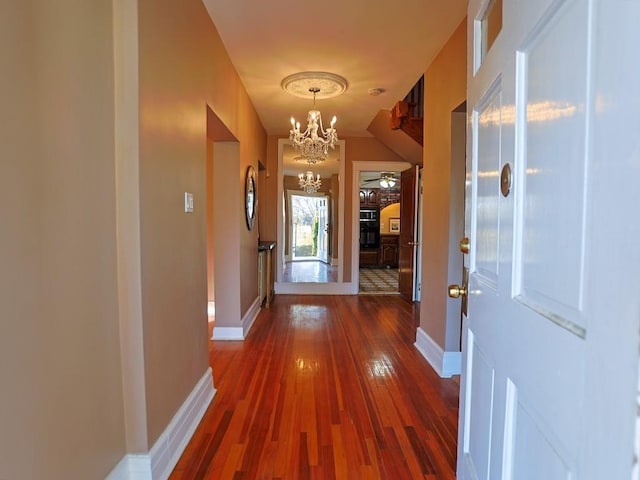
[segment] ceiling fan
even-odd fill
[[[399,182],[399,178],[395,172],[380,172],[380,176],[375,178],[366,179],[361,182],[362,186],[371,186],[372,183],[378,183],[379,186],[383,188],[391,188],[395,186]]]

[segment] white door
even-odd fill
[[[328,214],[327,197],[324,196],[317,199],[318,215],[318,222],[317,243],[318,247],[317,256],[322,262],[328,263],[328,250],[327,246],[328,240]]]
[[[485,57],[480,47],[484,33],[497,25],[497,16],[483,23],[488,1],[469,0],[468,96],[469,114],[466,232],[472,247],[464,263],[469,268],[468,317],[464,319],[463,370],[461,381],[458,474],[459,479],[564,480],[568,479],[631,479],[638,379],[638,344],[640,321],[639,239],[640,177],[640,0],[504,0],[495,2],[502,11],[502,28]],[[508,164],[514,175],[506,197],[501,192],[501,174]]]

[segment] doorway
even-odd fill
[[[359,254],[358,293],[379,295],[398,294],[398,244],[400,229],[400,196],[401,189],[400,172],[395,170],[389,171],[361,171],[359,183],[359,202],[360,206],[359,227]]]
[[[290,239],[290,253],[285,260],[283,277],[285,281],[295,283],[337,282],[337,268],[330,263],[332,247],[329,234],[331,221],[330,216],[330,200],[327,195],[308,193],[300,191],[287,191],[287,203],[289,211],[286,237]]]
[[[378,245],[377,249],[368,243],[365,247],[366,253],[361,256],[361,238],[359,233],[361,225],[361,209],[368,210],[367,204],[374,204],[377,199],[372,197],[362,199],[361,196],[368,187],[372,189],[375,182],[364,183],[361,190],[361,174],[367,172],[362,178],[370,180],[377,178],[378,186],[381,178],[381,172],[400,172],[412,166],[407,162],[395,162],[355,161],[353,165],[352,188],[353,193],[352,204],[352,242],[351,246],[352,256],[351,268],[352,274],[353,295],[359,293],[361,257],[365,258],[362,267],[372,266],[373,262],[379,267],[381,255],[380,250],[380,239],[378,239]],[[383,227],[385,231],[392,229],[389,219],[393,218],[395,223],[396,216],[390,217],[384,216],[385,220],[380,219],[379,199],[378,207],[373,209],[377,211],[378,222],[384,222]],[[380,273],[379,269],[371,269],[371,273]],[[392,248],[384,252],[393,255]],[[394,223],[393,229],[399,228],[398,224]],[[387,256],[388,261],[392,260]]]
[[[239,143],[212,109],[207,106],[206,111],[207,133],[206,156],[206,220],[207,264],[207,311],[209,334],[210,338],[216,336],[220,331],[239,323],[242,316],[240,310],[241,302],[238,289],[232,286],[240,283],[240,258],[239,239],[234,235],[239,229],[229,228],[229,224],[238,220],[229,215],[229,198],[234,198],[235,191],[232,183],[224,180],[238,171],[240,163]]]
[[[278,139],[277,205],[277,230],[276,273],[275,292],[281,294],[352,294],[352,283],[344,281],[344,232],[343,223],[344,215],[345,141],[341,140],[325,159],[314,164],[310,164],[303,159],[288,139]],[[316,238],[317,250],[313,257],[321,258],[325,261],[315,261],[312,266],[310,262],[294,261],[291,238],[292,231],[290,215],[291,211],[290,192],[299,195],[304,195],[299,184],[299,176],[305,173],[320,177],[321,183],[315,196],[326,196],[326,214],[322,208],[318,213],[318,237],[312,234],[311,238]],[[287,271],[288,266],[298,269],[314,266],[319,269],[310,273],[311,279],[304,274],[296,275]],[[307,256],[304,248],[296,256],[302,257]],[[326,223],[321,217],[326,215]],[[322,235],[326,229],[326,238]],[[324,230],[320,224],[325,224]]]

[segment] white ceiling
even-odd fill
[[[310,3],[290,0],[203,0],[242,81],[268,134],[288,136],[291,115],[304,122],[312,100],[295,97],[283,91],[280,81],[288,75],[303,71],[324,71],[337,74],[347,79],[349,86],[344,94],[334,98],[318,100],[316,106],[327,120],[336,114],[338,118],[336,126],[339,138],[350,136],[371,136],[366,129],[380,110],[392,108],[397,101],[404,98],[465,16],[467,0],[404,0],[400,2],[385,0],[328,0]],[[377,96],[368,95],[371,88],[382,88],[386,92]]]

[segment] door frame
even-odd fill
[[[347,295],[352,294],[353,287],[352,282],[344,282],[344,255],[345,247],[344,236],[345,224],[344,220],[345,176],[345,140],[337,141],[340,147],[338,196],[339,200],[337,215],[338,221],[333,225],[334,231],[338,229],[338,282],[318,283],[308,282],[300,283],[284,282],[282,277],[284,262],[284,224],[283,211],[286,192],[284,188],[283,173],[283,152],[285,144],[291,144],[289,139],[279,138],[278,143],[277,198],[276,212],[277,226],[277,252],[275,264],[276,272],[276,278],[274,289],[276,294],[307,294],[330,295]]]
[[[422,176],[423,168],[421,165],[418,170],[417,187],[417,193],[416,212],[417,220],[415,224],[416,231],[415,234],[418,247],[415,253],[414,283],[413,288],[413,302],[421,302],[422,265],[422,249],[421,247],[423,239],[422,230],[423,194],[423,180]]]
[[[360,208],[359,192],[360,188],[360,173],[364,171],[403,171],[414,166],[408,162],[376,161],[354,161],[352,164],[352,211],[351,237],[352,241],[351,250],[352,254],[351,269],[351,283],[352,289],[351,294],[357,295],[359,290],[359,251],[360,247],[358,234],[359,230]]]
[[[317,199],[324,198],[327,203],[329,198],[327,194],[323,192],[317,192],[313,193],[305,192],[301,190],[287,189],[286,192],[286,198],[287,206],[290,212],[293,212],[292,197],[295,196],[315,198]],[[285,255],[285,261],[288,262],[294,261],[293,250],[293,214],[290,214],[288,220],[286,227],[289,233],[289,237],[291,240],[292,247],[289,255]],[[316,255],[315,259],[324,263],[330,264],[330,261],[320,259],[319,255]]]

